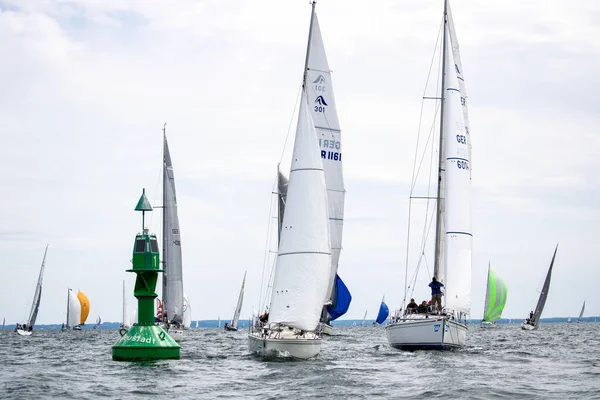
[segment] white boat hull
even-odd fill
[[[522,323],[521,328],[521,329],[526,330],[536,330],[537,328],[537,326],[531,325],[527,323]]]
[[[31,336],[33,332],[31,331],[19,329],[16,330],[16,331],[18,335],[25,336]]]
[[[167,332],[172,339],[179,343],[180,342],[182,341],[183,337],[183,329],[181,328],[176,328],[170,327],[167,331]]]
[[[317,356],[321,351],[322,338],[316,335],[312,337],[298,337],[294,334],[279,335],[279,337],[275,337],[275,335],[263,334],[259,332],[248,333],[248,349],[251,353],[255,353],[264,357],[291,357],[297,359],[309,359]]]
[[[407,350],[430,349],[449,349],[461,347],[465,344],[467,329],[466,325],[455,321],[446,317],[438,316],[431,316],[427,317],[420,315],[390,324],[385,327],[388,342],[390,346],[399,349]]]
[[[498,324],[490,322],[486,321],[484,321],[481,323],[481,327],[484,328],[496,328]]]
[[[324,323],[320,323],[319,326],[320,331],[321,329],[322,334],[330,336],[333,334],[333,329],[331,325]]]

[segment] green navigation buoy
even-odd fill
[[[133,295],[138,299],[138,322],[128,330],[122,329],[120,332],[122,336],[112,347],[112,359],[118,361],[145,361],[163,359],[180,359],[180,346],[158,325],[154,321],[154,300],[157,296],[155,291],[158,275],[160,269],[159,250],[156,235],[148,233],[148,229],[144,228],[145,211],[152,211],[152,207],[145,195],[145,188],[135,210],[142,211],[142,233],[136,236],[133,252],[133,268],[126,272],[134,272],[137,276]]]

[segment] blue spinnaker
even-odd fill
[[[336,275],[334,290],[335,296],[334,294],[333,304],[327,306],[327,310],[332,320],[334,320],[345,314],[348,310],[352,299],[352,297],[347,287],[337,273]]]
[[[379,325],[380,324],[384,323],[387,318],[389,314],[389,309],[385,302],[383,301],[382,301],[376,321]]]

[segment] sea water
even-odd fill
[[[388,346],[383,327],[335,327],[334,336],[325,338],[321,354],[315,360],[295,361],[280,359],[265,361],[247,353],[247,331],[228,332],[218,329],[193,329],[186,331],[181,347],[181,359],[141,363],[117,362],[111,360],[111,345],[119,339],[117,330],[89,330],[62,332],[55,330],[37,330],[32,337],[17,336],[15,332],[0,331],[0,398],[61,398],[78,399],[113,398],[128,399],[151,398],[253,398],[260,399],[333,398],[544,398],[600,398],[600,323],[541,324],[538,331],[522,331],[518,325],[503,325],[490,329],[470,325],[466,347],[452,351],[399,351]]]

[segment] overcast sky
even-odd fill
[[[10,323],[24,320],[29,310],[45,245],[50,244],[38,323],[59,323],[65,319],[67,287],[84,291],[91,301],[91,322],[99,313],[106,322],[121,320],[121,281],[133,284],[134,276],[128,273],[135,234],[140,230],[141,216],[133,210],[144,186],[153,205],[161,204],[162,126],[166,122],[177,187],[184,263],[184,284],[192,305],[192,319],[231,318],[244,271],[249,270],[242,318],[247,317],[258,303],[272,184],[299,91],[311,8],[306,0],[264,1],[22,1],[0,0],[0,136],[0,185],[3,189],[0,211],[0,315]],[[598,240],[600,192],[600,77],[600,3],[594,0],[572,2],[543,0],[494,2],[455,0],[452,5],[468,94],[472,142],[473,294],[472,317],[482,316],[488,260],[510,286],[504,317],[522,318],[533,309],[556,243],[560,243],[545,316],[575,316],[586,299],[588,315],[600,315]],[[317,10],[330,65],[343,138],[346,203],[343,245],[339,272],[352,292],[354,302],[345,318],[374,317],[384,293],[391,310],[399,306],[403,297],[409,190],[422,95],[442,16],[442,0],[359,1],[319,0]],[[415,295],[419,301],[429,296],[426,269]],[[159,232],[160,212],[154,212],[148,223],[153,231]]]

